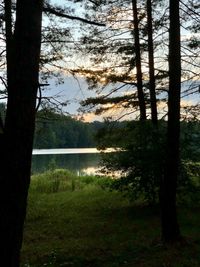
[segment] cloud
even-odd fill
[[[102,120],[102,118],[100,119],[100,116],[97,116],[93,113],[88,113],[84,114],[80,116],[77,117],[83,119],[84,122],[91,122],[96,120],[100,121],[99,120]]]

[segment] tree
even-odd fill
[[[90,88],[97,89],[97,95],[99,91],[101,96],[99,98],[100,109],[96,108],[98,113],[108,110],[109,105],[121,109],[125,106],[131,108],[133,113],[139,108],[139,115],[142,121],[146,119],[146,105],[143,81],[142,80],[141,60],[144,49],[144,44],[140,39],[139,28],[144,17],[142,10],[142,8],[137,6],[137,1],[132,1],[128,0],[115,3],[108,1],[104,8],[104,15],[99,10],[100,16],[104,16],[106,23],[106,27],[101,31],[97,31],[96,28],[91,30],[82,40],[82,45],[90,56],[91,68],[82,68],[74,70],[76,72],[81,73],[87,77]],[[92,98],[87,100],[85,104],[98,104],[98,97],[94,99]],[[129,95],[125,93],[128,91],[132,91]],[[103,5],[101,2],[99,6]],[[104,95],[100,93],[105,92]]]
[[[99,31],[96,27],[88,32],[82,39],[82,43],[81,47],[84,53],[89,53],[91,66],[84,66],[79,68],[79,72],[87,78],[90,89],[96,89],[96,97],[89,99],[85,102],[84,108],[86,111],[91,107],[96,110],[98,115],[105,110],[107,116],[117,117],[117,109],[119,110],[118,117],[134,114],[138,114],[138,107],[136,71],[136,59],[133,29],[132,8],[132,0],[125,1],[98,1],[96,8],[98,17],[103,17],[106,22],[106,27]],[[166,101],[168,97],[168,52],[168,27],[169,29],[168,5],[166,1],[152,1],[142,0],[137,2],[137,6],[138,12],[141,58],[143,77],[143,88],[145,95],[145,99],[148,119],[149,115],[149,108],[153,111],[154,121],[156,116],[156,104],[160,106],[157,107],[158,118],[167,116],[167,106]],[[181,97],[185,97],[198,91],[198,82],[194,83],[199,79],[199,73],[197,69],[199,65],[198,53],[199,47],[198,35],[194,33],[198,31],[199,19],[197,1],[181,1],[180,9],[181,15],[181,26],[184,30],[181,44],[182,62],[182,88]],[[151,46],[151,40],[150,35],[152,35],[153,46]],[[154,68],[149,68],[149,62],[152,67],[154,62]],[[160,109],[162,100],[164,108]],[[193,106],[194,111],[199,107]],[[121,97],[125,94],[124,101]],[[116,112],[112,112],[113,106]],[[152,61],[152,50],[154,57]],[[151,69],[151,74],[147,72]],[[152,90],[155,86],[155,92]],[[156,102],[155,94],[158,100]],[[185,111],[182,107],[181,111]]]
[[[48,1],[44,1],[43,10],[42,36],[41,41],[40,70],[40,80],[43,81],[40,85],[40,94],[38,94],[38,104],[49,105],[53,106],[59,110],[64,108],[62,107],[67,105],[68,101],[61,100],[60,95],[56,94],[56,95],[47,96],[43,93],[47,85],[51,90],[51,84],[59,85],[64,82],[65,75],[70,73],[70,69],[71,65],[75,64],[76,56],[73,52],[73,47],[79,46],[78,36],[79,28],[77,25],[83,24],[90,25],[104,26],[104,24],[97,21],[93,21],[83,17],[81,13],[77,11],[80,7],[80,4],[75,0],[74,1],[66,0],[65,4],[53,4]],[[5,25],[4,6],[0,4],[0,30],[1,36],[0,59],[0,100],[7,99],[7,79],[5,71],[6,59],[5,30],[4,23]],[[14,19],[16,8],[16,1],[13,1],[10,9]],[[77,21],[76,27],[74,27],[73,21]],[[71,7],[72,3],[73,1],[73,8]],[[79,13],[79,16],[75,14]],[[10,24],[13,24],[12,20]]]
[[[162,92],[164,81],[168,74],[166,68],[166,59],[160,56],[163,29],[166,25],[166,21],[155,9],[161,1],[154,1],[153,7],[151,1],[136,1],[129,0],[125,1],[119,1],[111,4],[106,0],[107,5],[104,9],[104,17],[106,21],[106,26],[101,32],[95,29],[90,31],[82,40],[82,45],[85,51],[90,55],[91,63],[90,68],[84,67],[74,71],[83,74],[87,78],[90,89],[96,89],[96,96],[83,101],[84,107],[89,107],[96,108],[97,114],[112,110],[113,106],[115,110],[119,109],[120,118],[124,116],[134,114],[134,117],[139,117],[148,118],[149,109],[151,108],[153,120],[157,121],[157,105],[155,88],[160,89],[157,93]],[[154,11],[154,17],[151,15],[153,9]],[[158,99],[162,101],[163,96]],[[152,45],[153,40],[157,40]]]
[[[179,0],[170,0],[170,18],[169,41],[169,88],[168,111],[167,141],[166,152],[166,158],[165,169],[163,178],[161,182],[161,215],[162,237],[164,242],[172,242],[176,241],[180,239],[180,233],[179,226],[177,221],[176,200],[177,183],[179,172],[179,167],[180,155],[179,151],[180,147],[179,145],[180,137],[180,103],[181,81],[181,60],[180,37],[180,27],[179,4]]]
[[[148,35],[148,50],[149,70],[149,83],[150,95],[151,115],[152,123],[155,125],[157,125],[158,117],[157,110],[156,91],[155,71],[154,60],[154,51],[153,38],[152,13],[152,2],[151,0],[147,0],[146,7],[147,11],[147,15]]]
[[[1,239],[0,244],[0,255],[2,266],[11,267],[19,267],[20,250],[22,243],[24,221],[26,213],[27,197],[30,180],[30,176],[32,149],[36,108],[36,100],[39,83],[38,79],[41,39],[41,25],[43,1],[21,0],[16,0],[16,19],[13,27],[11,7],[11,0],[4,0],[5,16],[6,40],[7,74],[7,81],[8,99],[5,123],[1,137],[1,149],[3,157],[1,161],[0,186],[0,200],[1,204],[0,211],[0,235]]]
[[[134,38],[135,52],[135,57],[137,84],[138,99],[140,112],[140,120],[142,121],[146,120],[146,107],[143,89],[143,81],[142,72],[141,59],[140,38],[139,34],[138,17],[137,2],[136,0],[132,0],[133,16]]]

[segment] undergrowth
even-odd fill
[[[29,196],[27,217],[25,226],[21,265],[23,267],[57,267],[61,266],[72,267],[192,267],[200,267],[200,234],[199,230],[200,224],[200,220],[199,205],[192,205],[188,206],[181,204],[178,208],[179,221],[182,233],[185,241],[172,246],[165,246],[160,241],[160,218],[158,206],[150,207],[141,202],[131,202],[128,198],[124,198],[120,192],[108,190],[110,186],[111,178],[90,176],[79,177],[69,171],[58,169],[33,176],[31,184]]]

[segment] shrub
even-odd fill
[[[188,204],[192,203],[192,205],[198,205],[200,201],[200,162],[182,161],[181,164],[181,174],[179,179],[178,194],[178,202],[181,203]]]
[[[131,122],[123,129],[118,129],[114,133],[110,134],[111,144],[121,148],[121,151],[116,152],[103,155],[103,165],[105,166],[104,170],[111,173],[116,171],[120,173],[120,177],[112,182],[112,188],[120,191],[130,198],[135,200],[142,197],[146,201],[151,204],[157,202],[160,182],[160,178],[163,173],[164,150],[165,144],[164,133],[165,133],[163,125],[159,127],[154,127],[150,121],[145,122]],[[105,136],[104,142],[109,140],[109,136]]]
[[[74,174],[67,170],[61,169],[57,169],[53,170],[50,170],[45,172],[41,174],[34,175],[32,176],[31,185],[31,190],[33,190],[42,193],[55,193],[61,191],[68,190],[72,190],[72,181],[76,179],[76,177]]]

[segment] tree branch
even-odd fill
[[[47,5],[43,7],[43,11],[50,14],[63,18],[74,20],[78,20],[78,21],[93,25],[100,26],[106,26],[106,24],[98,22],[88,20],[80,17],[74,16],[69,15],[64,13],[64,10],[63,10],[59,8],[54,8],[49,5],[45,4]]]

